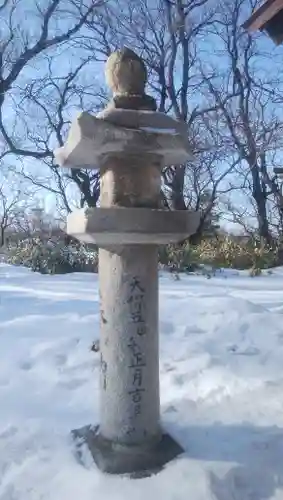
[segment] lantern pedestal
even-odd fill
[[[103,471],[116,474],[129,473],[135,477],[159,470],[167,462],[183,452],[182,448],[162,430],[160,420],[159,373],[158,288],[158,245],[181,241],[196,231],[200,215],[184,211],[160,210],[161,172],[165,166],[182,163],[191,157],[186,124],[152,110],[152,99],[147,99],[141,90],[145,83],[146,70],[142,61],[129,48],[111,55],[107,65],[107,79],[114,93],[114,99],[110,107],[96,117],[83,113],[73,122],[65,146],[55,152],[60,165],[75,168],[100,168],[100,208],[76,211],[67,217],[67,233],[85,243],[96,243],[99,247],[99,274],[101,318],[100,325],[100,353],[101,357],[100,384],[100,425],[96,429],[89,426],[72,432],[78,443],[86,443],[98,467]],[[144,109],[128,109],[134,103]]]

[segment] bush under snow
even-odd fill
[[[74,272],[97,272],[98,268],[98,256],[97,251],[88,250],[84,245],[66,245],[59,242],[55,243],[51,241],[45,242],[37,238],[32,240],[24,240],[16,247],[11,247],[7,253],[7,262],[16,265],[22,265],[29,268],[33,271],[45,274],[62,274]]]

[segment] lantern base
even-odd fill
[[[163,469],[166,464],[180,455],[184,452],[183,448],[167,433],[162,434],[161,440],[145,446],[141,445],[130,446],[126,446],[111,442],[106,439],[99,434],[99,427],[86,426],[72,431],[72,436],[74,440],[76,448],[76,454],[81,462],[82,446],[86,445],[89,450],[96,465],[102,472],[110,474],[129,474],[131,478],[138,479],[150,476],[150,475],[159,473]]]

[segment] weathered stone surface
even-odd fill
[[[110,158],[106,161],[100,171],[101,177],[101,189],[100,202],[103,207],[117,206],[126,207],[136,207],[161,208],[160,204],[161,200],[161,163],[160,156],[155,154],[144,156],[132,155],[126,156],[122,154]]]
[[[186,123],[174,119],[170,116],[163,113],[144,110],[120,109],[115,109],[107,108],[97,114],[96,118],[104,119],[108,122],[121,127],[140,129],[148,132],[161,133],[176,135],[178,134],[184,138],[184,141],[188,142],[189,131]]]
[[[156,100],[152,97],[145,94],[141,96],[139,95],[117,95],[112,98],[108,104],[106,109],[142,110],[147,110],[156,111],[157,107]]]
[[[166,126],[159,130],[154,131],[155,126],[146,130],[130,128],[114,125],[107,120],[96,118],[88,113],[82,112],[72,124],[70,130],[65,146],[56,150],[55,155],[56,160],[60,166],[72,166],[72,168],[98,168],[103,166],[105,159],[112,156],[123,153],[126,157],[129,155],[144,155],[145,159],[147,154],[155,154],[159,155],[162,166],[177,165],[185,162],[192,157],[191,150],[187,141],[176,128],[176,134],[172,133],[173,127],[173,122],[171,128],[166,130]],[[119,113],[124,113],[121,109]]]
[[[184,452],[183,448],[170,436],[164,432],[159,441],[148,446],[121,446],[105,439],[100,435],[98,427],[85,426],[85,427],[72,431],[73,437],[75,442],[78,459],[81,460],[82,450],[82,446],[87,446],[96,464],[101,471],[110,474],[129,474],[131,478],[136,479],[144,478],[161,471],[168,462],[176,458]]]
[[[112,91],[114,95],[119,94],[124,94],[143,95],[147,78],[147,72],[146,67],[142,59],[129,48],[124,48],[112,53],[107,60],[105,67],[105,78],[107,84]]]
[[[82,112],[72,124],[66,144],[55,153],[59,165],[75,168],[99,168],[101,175],[101,208],[76,211],[69,215],[67,223],[67,232],[81,241],[99,245],[99,277],[101,302],[100,341],[101,366],[100,375],[100,403],[101,415],[99,432],[89,427],[74,431],[74,437],[87,445],[98,467],[103,471],[111,473],[126,473],[143,475],[160,470],[164,464],[182,452],[182,448],[167,435],[162,433],[160,421],[158,350],[158,245],[181,240],[195,232],[199,219],[199,214],[183,211],[170,211],[158,209],[161,184],[161,168],[166,166],[183,164],[192,158],[188,140],[187,125],[155,111],[155,100],[144,93],[147,75],[143,61],[128,48],[111,55],[106,64],[106,80],[113,93],[113,98],[106,109],[96,117]]]
[[[135,244],[118,247],[113,250],[107,249],[99,249],[99,280],[101,304],[100,342],[101,364],[100,431],[103,437],[116,443],[134,445],[151,443],[161,438],[160,419],[159,386],[157,382],[159,377],[158,322],[158,255],[157,247],[153,245],[139,246]]]
[[[156,102],[154,98],[145,94],[145,88],[147,77],[147,72],[146,67],[142,59],[131,50],[127,48],[125,48],[110,55],[106,64],[105,71],[106,81],[113,93],[113,97],[107,106],[107,109],[120,109],[149,110],[156,111],[157,107]]]
[[[183,211],[173,211],[143,208],[120,208],[110,207],[108,208],[93,208],[77,210],[69,215],[67,221],[67,233],[72,236],[83,242],[90,243],[94,243],[101,246],[128,244],[164,244],[177,242],[182,240],[195,232],[199,222],[199,214],[195,212]]]

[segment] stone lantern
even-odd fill
[[[99,277],[101,314],[100,329],[101,370],[100,401],[100,422],[98,427],[87,426],[74,432],[75,437],[79,437],[87,444],[98,467],[108,473],[146,474],[160,469],[167,462],[182,452],[182,447],[161,429],[160,417],[159,376],[158,287],[158,246],[183,240],[196,231],[199,220],[198,213],[186,211],[172,211],[161,209],[160,201],[161,185],[161,171],[165,166],[182,164],[192,158],[186,124],[156,111],[156,101],[145,93],[147,74],[144,62],[130,49],[125,48],[112,54],[106,64],[106,80],[114,96],[106,108],[96,116],[83,112],[73,122],[65,145],[54,153],[58,162],[63,167],[100,169],[100,207],[77,210],[68,216],[67,233],[83,242],[96,244],[99,248]]]

